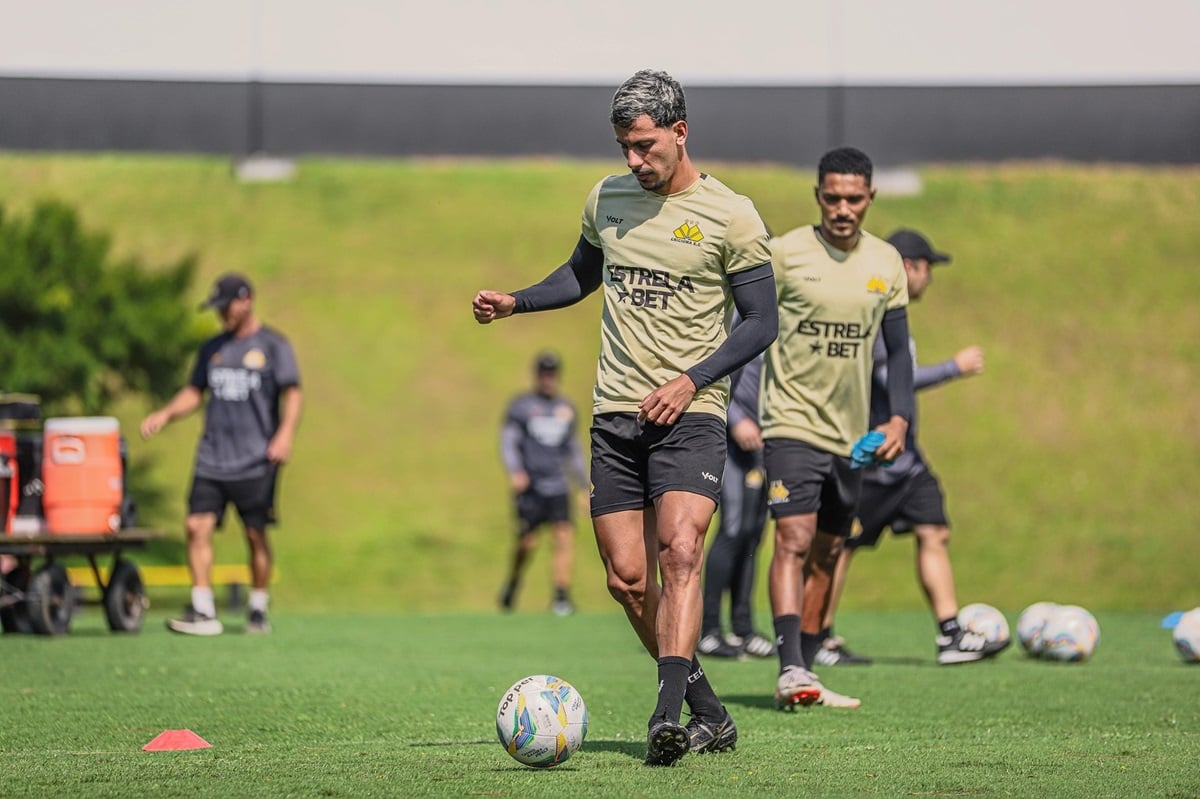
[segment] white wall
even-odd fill
[[[1191,84],[1200,83],[1200,0],[1147,0],[1119,3],[1090,0],[795,0],[694,0],[669,6],[638,0],[339,0],[0,0],[0,76],[48,76],[340,82],[613,85],[644,65],[668,70],[687,85],[960,85]]]

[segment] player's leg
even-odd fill
[[[570,592],[574,554],[575,532],[573,524],[568,520],[559,520],[552,523],[552,579],[554,590],[554,598],[551,611],[560,616],[570,615],[575,611],[570,596]]]
[[[737,570],[738,536],[740,525],[743,471],[737,460],[734,446],[730,444],[721,491],[721,502],[717,534],[707,554],[703,582],[703,610],[700,640],[696,651],[707,656],[732,658],[738,656],[738,650],[725,641],[721,628],[720,619],[721,606],[726,592],[730,593],[732,606],[732,584]]]
[[[514,608],[516,596],[527,564],[532,556],[536,543],[536,529],[539,525],[540,502],[531,488],[514,497],[514,512],[516,523],[516,536],[510,558],[508,575],[502,587],[499,603],[501,611],[508,612]]]
[[[766,486],[761,451],[743,453],[746,458],[741,481],[737,487],[740,498],[739,528],[736,536],[737,548],[734,558],[736,566],[730,586],[731,626],[734,643],[746,654],[758,657],[769,657],[775,654],[775,646],[772,640],[756,631],[754,626],[752,597],[756,578],[756,559],[766,522]]]
[[[179,633],[210,636],[222,633],[224,628],[217,616],[211,580],[213,557],[213,535],[222,518],[227,499],[222,482],[194,476],[188,499],[188,512],[185,523],[187,561],[192,584],[190,602],[181,615],[166,622],[168,629]]]
[[[658,643],[656,635],[656,622],[660,591],[656,576],[656,554],[657,548],[652,511],[627,510],[603,514],[593,518],[596,540],[600,556],[605,568],[609,593],[620,603],[640,641],[652,657],[658,658]]]
[[[252,584],[248,599],[246,633],[269,633],[271,628],[268,619],[270,581],[273,568],[273,554],[267,529],[276,522],[275,498],[277,470],[272,468],[264,477],[233,483],[230,490],[232,500],[244,524],[248,548],[248,555]]]
[[[959,609],[949,551],[950,528],[946,525],[919,524],[914,527],[916,569],[918,578],[935,619],[939,621],[956,617]]]
[[[853,538],[846,541],[834,567],[832,585],[828,606],[823,622],[821,645],[814,657],[815,665],[866,665],[872,662],[872,658],[851,652],[846,646],[843,638],[834,634],[836,615],[848,576],[849,569],[857,547],[852,545]]]

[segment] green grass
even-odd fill
[[[275,633],[267,638],[241,635],[235,618],[219,639],[192,639],[167,633],[157,608],[140,636],[108,634],[98,609],[88,608],[64,637],[3,636],[4,681],[0,691],[0,794],[9,799],[52,796],[151,797],[593,796],[598,797],[746,796],[1193,797],[1200,791],[1195,755],[1200,742],[1200,705],[1195,701],[1197,668],[1180,662],[1154,614],[1099,613],[1103,637],[1093,660],[1082,664],[1039,663],[1011,649],[992,662],[954,667],[934,666],[931,622],[919,612],[847,613],[842,625],[855,647],[878,657],[873,666],[829,668],[822,673],[827,684],[865,700],[857,712],[814,708],[790,715],[771,708],[775,661],[708,662],[707,672],[740,726],[739,747],[733,754],[687,757],[671,770],[643,768],[645,719],[654,703],[654,668],[619,613],[586,613],[562,620],[543,613],[423,615],[275,614]],[[502,691],[520,676],[553,672],[575,683],[589,705],[591,725],[583,750],[550,772],[527,769],[509,758],[495,740],[493,717]],[[211,749],[146,754],[140,748],[164,730],[187,728],[213,744]]]
[[[0,193],[10,214],[23,212],[39,196],[76,203],[87,225],[111,232],[116,249],[158,264],[198,251],[204,282],[228,268],[249,271],[259,282],[261,315],[293,338],[304,373],[308,405],[294,460],[283,479],[276,598],[282,607],[318,610],[479,610],[491,607],[511,540],[510,511],[495,432],[506,398],[527,386],[531,353],[552,344],[566,357],[565,390],[587,409],[599,336],[596,297],[574,308],[480,328],[468,316],[469,299],[479,287],[513,289],[536,281],[567,256],[577,237],[581,204],[593,181],[620,168],[620,161],[301,161],[298,180],[285,185],[243,185],[233,181],[229,162],[212,157],[0,155]],[[867,227],[884,235],[898,224],[920,227],[955,257],[912,316],[924,359],[944,359],[966,344],[981,344],[988,360],[985,376],[931,391],[922,398],[923,444],[948,491],[960,599],[1017,608],[1044,598],[1098,609],[1163,611],[1197,604],[1194,567],[1200,556],[1200,457],[1200,374],[1199,253],[1200,169],[1035,164],[922,167],[925,190],[919,197],[878,197]],[[182,562],[180,516],[199,423],[191,419],[131,448],[144,521],[171,537],[146,558]],[[780,231],[815,220],[811,172],[787,167],[700,164],[755,201],[772,230]],[[910,543],[903,542],[858,559],[844,603],[848,609],[923,608],[912,574]],[[580,535],[579,599],[585,610],[610,607],[601,572],[586,531]],[[129,433],[150,405],[132,396],[117,410]],[[218,544],[220,561],[243,560],[241,536],[227,533]],[[544,603],[547,565],[539,559],[527,601]]]

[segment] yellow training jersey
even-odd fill
[[[901,257],[892,245],[865,232],[852,252],[845,253],[827,244],[815,227],[809,226],[793,230],[770,243],[779,299],[779,337],[767,351],[760,404],[763,437],[800,440],[836,454],[849,456],[854,442],[867,431],[873,344],[886,310],[904,307],[908,303],[907,280]]]
[[[766,229],[751,201],[705,174],[686,189],[666,196],[643,190],[632,173],[605,178],[592,189],[583,212],[582,235],[604,253],[601,345],[594,396],[594,413],[635,412],[644,396],[704,360],[726,340],[732,315],[732,301],[726,275],[770,262]],[[687,411],[711,413],[725,419],[729,388],[727,378],[699,390]]]

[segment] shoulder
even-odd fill
[[[771,237],[771,251],[778,256],[789,254],[809,252],[820,246],[816,238],[814,228],[810,225],[805,225],[793,229],[779,236]]]
[[[866,231],[862,231],[861,245],[863,254],[869,256],[872,260],[901,267],[903,266],[902,259],[897,249],[888,242]]]
[[[232,340],[232,335],[227,332],[223,332],[208,339],[202,343],[199,349],[199,354],[203,359],[221,350],[224,345]]]

